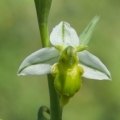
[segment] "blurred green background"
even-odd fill
[[[49,20],[49,29],[51,33],[52,28],[62,20],[69,22],[73,28],[75,28],[78,34],[80,34],[94,16],[100,14],[100,20],[95,31],[90,44],[89,45],[89,51],[99,57],[108,68],[112,75],[112,81],[99,81],[95,80],[83,79],[83,85],[80,91],[72,98],[67,106],[65,106],[63,114],[63,120],[120,120],[120,51],[120,0],[103,0],[99,1],[93,0],[53,0],[50,13]],[[18,77],[16,73],[19,66],[24,59],[26,57],[33,52],[41,48],[41,44],[36,14],[34,3],[34,0],[0,0],[0,119],[5,120],[36,120],[38,108],[42,105],[49,106],[49,98],[48,87],[47,83],[46,76],[32,76]]]

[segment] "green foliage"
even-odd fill
[[[37,15],[38,21],[40,32],[42,44],[43,47],[49,46],[49,36],[48,38],[49,35],[48,28],[47,24],[48,26],[48,18],[51,5],[52,1],[53,0],[34,0],[36,8]]]
[[[45,107],[47,106],[41,106],[38,111],[38,119],[36,120],[48,120],[48,118],[44,115],[45,111],[47,114],[50,114],[50,112],[49,108]]]

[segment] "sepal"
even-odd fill
[[[107,68],[106,67],[100,60],[100,59],[93,55],[87,51],[86,50],[82,52],[80,52],[78,53],[79,61],[80,59],[79,63],[83,68],[85,72],[84,71],[83,77],[91,79],[102,80],[111,80],[111,75]]]
[[[48,47],[45,48],[43,48],[35,52],[30,55],[23,61],[18,70],[18,75],[38,75],[47,74],[51,72],[51,67],[54,63],[58,61],[59,53],[60,52],[53,47],[50,48]]]

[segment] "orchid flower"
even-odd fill
[[[63,21],[58,24],[53,30],[50,36],[50,41],[53,46],[54,47],[48,47],[42,48],[28,56],[22,63],[19,68],[18,73],[18,75],[37,75],[52,74],[55,78],[55,88],[60,95],[62,96],[61,99],[64,99],[62,105],[63,103],[63,106],[68,102],[69,98],[73,96],[79,89],[81,85],[81,76],[82,77],[90,79],[101,80],[108,80],[112,79],[110,73],[106,67],[100,60],[100,59],[95,56],[86,50],[95,26],[99,18],[95,17],[90,23],[79,37],[78,36],[75,30],[71,27],[69,23]],[[67,79],[68,81],[67,87],[65,87],[61,86],[61,79]],[[77,84],[72,82],[70,83],[70,79],[73,79],[73,82],[77,82]],[[75,84],[75,86],[71,87],[71,85],[69,84]]]

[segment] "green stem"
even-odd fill
[[[41,36],[42,44],[43,47],[47,47],[50,46],[49,41],[49,37],[46,36],[49,36],[48,27],[46,26],[49,26],[45,23],[43,23],[39,25],[40,32]]]
[[[43,48],[44,47],[50,46],[49,39],[48,24],[48,17],[51,4],[51,1],[53,0],[34,0],[35,2],[36,9],[37,13],[38,21],[40,31]],[[50,112],[51,120],[62,120],[62,109],[60,107],[59,96],[54,88],[54,77],[50,74],[46,76],[48,77],[48,83],[50,98],[50,110],[51,110]]]
[[[37,15],[39,27],[40,31],[41,39],[43,47],[49,46],[49,39],[48,24],[48,19],[50,8],[52,1],[53,0],[34,0],[36,8]]]
[[[59,96],[56,91],[54,87],[54,77],[50,74],[48,74],[48,84],[49,88],[50,100],[51,116],[51,120],[62,120],[62,110],[60,106],[59,97]]]

